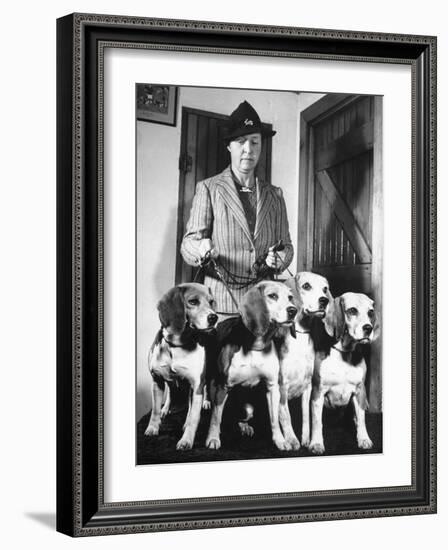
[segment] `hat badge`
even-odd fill
[[[252,120],[246,118],[244,122],[245,126],[253,126],[253,124],[254,124]]]

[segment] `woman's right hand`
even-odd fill
[[[207,254],[208,254],[211,259],[217,259],[219,255],[217,251],[213,246],[211,239],[203,239],[200,244],[199,247],[199,252],[201,257],[201,261],[203,261]]]

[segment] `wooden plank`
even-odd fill
[[[256,174],[261,180],[266,181],[272,183],[276,185],[271,179],[271,162],[272,142],[272,138],[265,138],[263,141],[263,145],[262,150],[258,164],[256,170]],[[263,128],[268,131],[272,130],[272,124],[262,123]]]
[[[342,198],[329,175],[327,170],[317,172],[317,177],[321,187],[327,197],[329,202],[333,207],[336,215],[343,228],[345,233],[355,249],[362,263],[370,263],[372,255],[370,248],[363,235],[353,215]]]
[[[372,209],[372,293],[376,305],[376,309],[380,316],[382,312],[382,284],[384,236],[383,231],[383,169],[382,146],[382,97],[374,97],[374,145],[373,150]],[[382,356],[381,352],[383,341],[381,330],[378,339],[373,343],[371,353],[369,374],[369,398],[371,411],[380,411],[382,407]]]
[[[334,165],[348,160],[360,154],[373,147],[373,123],[370,121],[352,130],[341,137],[328,144],[323,148],[316,149],[315,154],[315,169],[319,171],[327,169]]]
[[[311,245],[308,240],[309,238],[308,215],[309,189],[310,184],[309,179],[309,167],[310,157],[309,155],[310,147],[309,126],[303,115],[300,118],[300,136],[299,179],[298,213],[297,236],[297,272],[306,270],[308,265],[307,261],[308,251]]]
[[[335,248],[334,265],[338,265],[342,264],[341,246],[342,242],[342,229],[339,224],[337,220],[335,218],[335,231],[336,235],[335,240]]]
[[[315,189],[314,164],[314,131],[312,125],[309,130],[309,151],[308,174],[308,183],[307,185],[308,193],[306,221],[307,226],[306,255],[307,253],[305,270],[311,270],[313,265],[313,250],[314,216],[314,203],[315,199],[314,195]]]
[[[321,190],[319,186],[314,186],[314,207],[313,209],[314,213],[313,220],[314,218],[313,237],[313,267],[321,264],[322,256],[322,249],[321,245],[322,241],[321,234],[322,233],[321,228]]]
[[[355,182],[356,186],[355,193],[352,199],[351,208],[352,212],[371,248],[371,194],[370,167],[372,160],[371,151],[367,151],[366,153],[357,157],[355,164],[356,169]]]
[[[321,201],[322,215],[321,224],[323,235],[323,258],[321,263],[325,265],[331,265],[331,258],[330,254],[331,246],[331,233],[330,229],[332,209],[330,204],[325,194],[322,192]]]
[[[204,180],[207,176],[207,168],[208,146],[208,118],[204,116],[198,116],[197,121],[196,148],[196,181],[198,182]]]
[[[180,253],[180,248],[184,231],[184,201],[186,173],[179,169],[178,209],[177,214],[177,228],[176,251],[175,283],[176,285],[183,281],[185,275],[184,270],[186,265]],[[188,111],[184,108],[182,108],[182,120],[181,125],[182,129],[181,136],[180,157],[182,158],[187,152],[187,134],[185,130],[188,125]]]
[[[229,117],[230,116],[210,111],[207,111],[195,108],[189,107],[183,107],[182,109],[186,111],[189,114],[200,116],[205,116],[210,117],[224,121],[228,121]]]
[[[206,165],[206,178],[210,177],[218,173],[217,159],[218,157],[218,131],[217,124],[218,122],[216,118],[209,118],[208,121],[207,162]]]
[[[311,105],[301,113],[303,118],[306,122],[313,122],[313,124],[317,124],[321,119],[326,118],[338,110],[343,108],[350,103],[355,101],[359,96],[348,94],[327,94],[319,100]]]

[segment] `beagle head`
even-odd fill
[[[360,293],[346,292],[341,297],[334,299],[334,306],[329,316],[328,323],[333,328],[335,337],[342,342],[344,348],[352,348],[358,344],[369,344],[377,338],[379,330],[379,326],[373,300],[366,295]]]
[[[285,283],[292,291],[297,305],[301,314],[309,317],[313,317],[321,319],[325,318],[329,304],[334,300],[330,292],[328,282],[326,278],[315,273],[309,272],[299,272],[292,278],[285,281]]]
[[[294,299],[291,289],[282,283],[274,281],[262,281],[256,285],[243,296],[240,306],[240,311],[243,322],[250,332],[258,338],[265,338],[269,330],[274,327],[283,326],[292,326],[297,313],[297,309],[294,304]]]
[[[218,319],[214,307],[214,299],[209,289],[204,285],[197,283],[184,283],[170,289],[161,299],[158,304],[159,317],[163,328],[165,328],[169,334],[180,334],[185,330],[186,326],[199,331],[209,331],[213,329]]]

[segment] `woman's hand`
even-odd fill
[[[276,270],[277,268],[277,256],[275,251],[274,250],[274,246],[270,247],[267,255],[265,261],[266,265],[272,269]]]
[[[207,254],[209,254],[210,259],[217,259],[219,255],[217,251],[213,246],[212,240],[208,239],[203,239],[200,244],[199,248],[199,252],[201,257],[201,261],[203,261]]]

